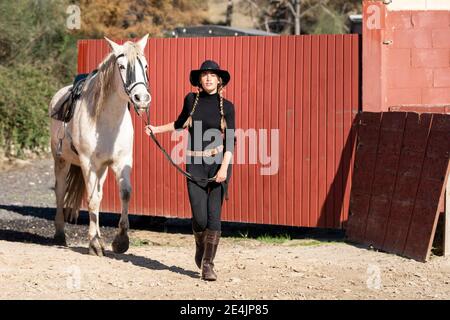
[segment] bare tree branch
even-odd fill
[[[321,4],[319,3],[320,4],[316,4],[312,6],[306,10],[305,10],[301,13],[300,18],[304,16],[310,11],[316,8]]]
[[[266,15],[265,18],[264,24],[267,32],[270,32],[269,21],[268,17]]]
[[[268,15],[270,15],[270,12],[266,9],[257,4],[255,1],[251,0],[243,0],[245,1],[252,5],[255,8],[259,11],[261,11]]]
[[[353,9],[357,7],[356,0],[352,0],[347,2],[343,1],[329,0],[282,0],[271,2],[267,0],[242,0],[248,7],[251,17],[255,16],[259,20],[255,25],[263,26],[267,31],[284,32],[288,29],[295,34],[300,34],[301,28],[306,27],[307,31],[314,24],[319,22],[319,17],[314,10],[321,8],[328,15],[334,18],[339,25],[340,30],[348,31],[349,29],[345,22],[345,14]],[[294,20],[295,30],[290,27],[283,27],[293,23]],[[306,20],[299,22],[306,17]],[[286,21],[290,21],[288,24]]]
[[[325,5],[321,4],[321,8],[330,15],[339,20],[339,16],[338,16],[327,8]],[[343,25],[344,29],[347,31],[349,31],[349,29],[344,23]]]
[[[297,17],[297,14],[295,9],[292,3],[290,2],[292,1],[287,0],[289,1],[285,1],[285,2],[287,6],[290,10],[293,16],[296,17]]]

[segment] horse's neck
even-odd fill
[[[124,96],[119,94],[120,91],[123,90],[123,85],[119,77],[116,73],[114,76],[114,83],[113,88],[107,97],[106,96],[101,107],[101,109],[96,119],[97,123],[105,123],[112,127],[116,127],[122,122],[124,118],[126,113],[128,112],[127,107],[128,99],[124,98]]]
[[[127,107],[127,100],[125,100],[115,92],[112,92],[104,101],[104,105],[97,118],[97,122],[101,122],[106,123],[112,126],[117,125],[123,121],[125,115],[128,111],[126,105]]]

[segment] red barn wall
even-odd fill
[[[149,39],[145,54],[149,63],[152,100],[151,114],[152,124],[159,125],[174,121],[181,109],[185,94],[193,89],[189,83],[188,77],[190,70],[197,69],[204,59],[217,60],[221,66],[230,71],[232,78],[224,96],[235,103],[237,127],[243,129],[277,129],[279,133],[279,170],[274,175],[261,175],[261,169],[266,166],[260,162],[253,164],[234,164],[229,193],[230,200],[224,203],[223,221],[258,223],[295,226],[341,228],[348,215],[353,155],[354,134],[352,127],[359,105],[359,35],[309,35],[303,36],[248,37],[192,38]],[[144,132],[142,119],[137,118],[133,111],[135,135],[132,178],[133,192],[129,213],[144,215],[190,218],[191,214],[187,195],[185,178],[174,169]],[[78,43],[79,55],[79,72],[88,72],[95,68],[109,52],[106,42],[102,40],[83,40]],[[117,187],[110,172],[105,185],[101,211],[120,212],[120,204]],[[170,140],[170,133],[158,136],[163,146],[170,151],[176,142]],[[245,147],[247,155],[250,147]]]

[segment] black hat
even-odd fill
[[[230,79],[230,75],[228,71],[224,70],[221,70],[218,64],[214,61],[210,60],[206,60],[201,64],[200,69],[196,70],[192,70],[190,73],[190,81],[193,86],[195,86],[200,87],[199,78],[201,72],[206,71],[212,71],[218,75],[222,80],[222,85],[224,86],[228,83]]]

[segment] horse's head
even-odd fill
[[[148,111],[151,100],[151,96],[149,92],[148,65],[144,54],[144,50],[147,44],[148,34],[140,40],[134,43],[129,41],[121,45],[120,45],[105,37],[110,46],[113,53],[116,59],[117,74],[120,75],[120,80],[123,84],[123,93],[126,94],[134,106],[137,113],[139,114],[139,111]]]

